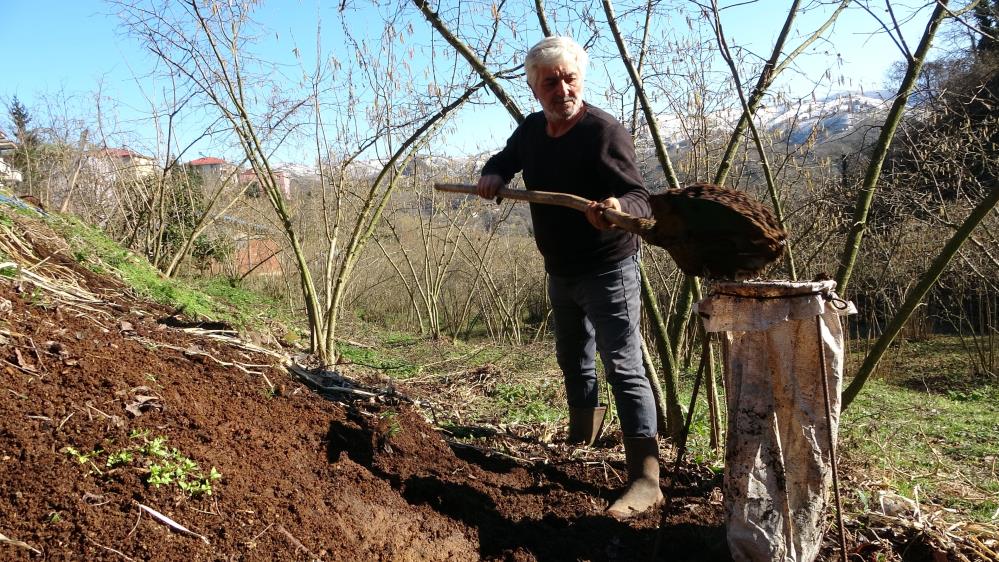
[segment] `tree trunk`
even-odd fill
[[[842,410],[847,407],[859,393],[875,369],[889,347],[928,292],[936,282],[973,231],[999,203],[999,185],[993,185],[985,197],[971,212],[949,240],[916,285],[908,293],[903,303],[866,357],[858,372],[843,393],[842,402]]]
[[[884,123],[869,164],[862,187],[858,193],[850,231],[841,257],[839,269],[836,276],[837,292],[845,296],[867,224],[867,218],[884,162],[897,128],[901,122],[909,96],[915,85],[937,30],[948,13],[947,6],[948,0],[938,0],[915,53],[908,61],[905,75]]]

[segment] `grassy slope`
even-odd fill
[[[58,217],[50,219],[49,224],[66,239],[76,260],[84,264],[97,273],[115,275],[141,295],[154,301],[174,308],[188,317],[197,320],[213,320],[225,322],[237,328],[250,328],[268,319],[289,321],[279,304],[272,299],[232,285],[225,279],[217,277],[200,279],[167,279],[144,259],[124,249],[100,231],[70,217]]]

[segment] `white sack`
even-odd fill
[[[818,554],[822,541],[825,511],[832,481],[828,433],[823,394],[816,317],[821,321],[833,422],[832,429],[835,440],[838,426],[843,363],[843,336],[839,316],[856,312],[852,305],[835,298],[833,281],[807,283],[771,282],[722,283],[714,286],[712,295],[697,304],[707,332],[722,332],[728,418],[724,487],[728,544],[734,560],[811,562]]]

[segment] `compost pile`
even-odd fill
[[[483,432],[479,438],[461,441],[426,420],[457,405],[424,402],[415,388],[398,387],[393,393],[342,393],[337,401],[317,394],[284,368],[287,350],[260,347],[218,332],[170,327],[163,322],[175,312],[138,298],[111,276],[102,276],[77,263],[65,243],[40,220],[16,216],[13,225],[0,225],[0,251],[20,268],[4,268],[0,281],[0,554],[4,560],[59,559],[96,560],[312,559],[331,560],[644,560],[727,560],[718,474],[694,464],[681,466],[673,483],[663,482],[671,499],[665,508],[624,524],[602,514],[624,477],[624,460],[604,449],[582,451],[511,432]],[[892,545],[863,544],[870,560],[891,552]],[[602,444],[611,447],[620,440],[611,435]],[[419,390],[439,400],[430,386]],[[913,538],[899,532],[903,546]]]

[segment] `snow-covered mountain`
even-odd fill
[[[284,162],[276,165],[276,168],[296,178],[311,178],[316,177],[318,173],[315,166],[311,165],[291,162]]]
[[[758,114],[766,129],[782,138],[789,134],[791,144],[802,144],[813,134],[817,142],[832,140],[850,132],[862,122],[886,113],[891,103],[889,96],[876,93],[866,95],[858,92],[841,92],[822,99],[798,101],[761,108]]]
[[[756,124],[761,130],[774,134],[782,140],[787,139],[793,144],[802,144],[813,135],[815,141],[820,143],[838,138],[850,132],[861,123],[884,114],[890,106],[892,94],[885,92],[838,92],[823,98],[807,98],[792,100],[782,100],[761,105],[756,112]],[[725,136],[734,128],[741,115],[741,108],[734,107],[712,112],[700,118],[669,115],[659,118],[659,128],[664,141],[673,148],[682,149],[688,145],[689,129],[693,128]]]

